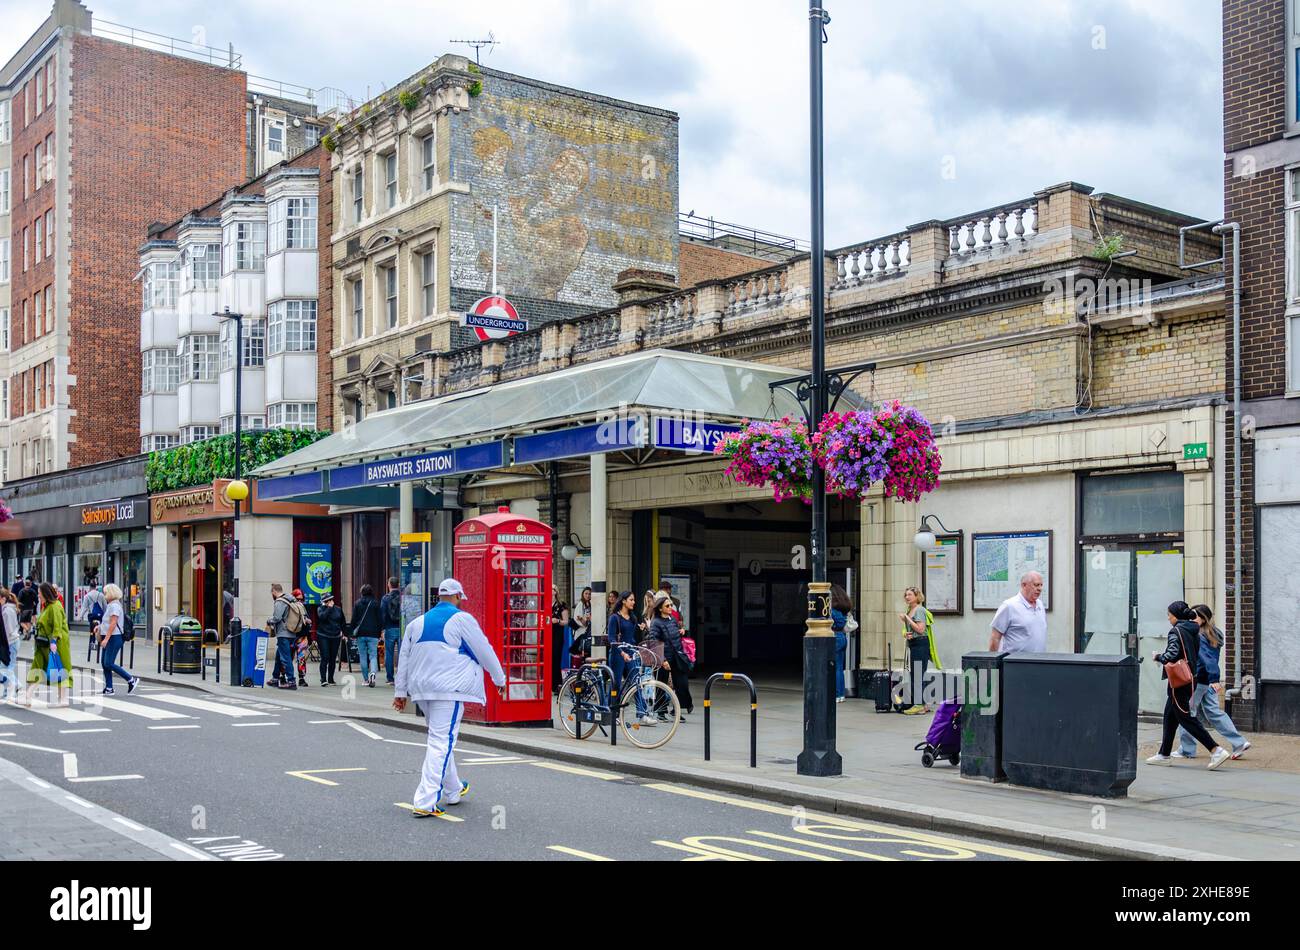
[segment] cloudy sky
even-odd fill
[[[1222,208],[1220,4],[1215,0],[825,0],[833,18],[825,51],[827,241],[833,247],[891,233],[922,220],[951,217],[1028,196],[1036,189],[1067,179],[1193,215],[1217,218]],[[448,41],[494,34],[500,42],[485,65],[673,110],[680,114],[681,210],[807,238],[808,86],[807,9],[800,0],[384,0],[361,4],[348,0],[224,0],[220,3],[86,0],[96,17],[187,39],[199,29],[209,46],[233,44],[251,73],[313,87],[334,86],[361,97],[373,95],[448,51],[468,52]],[[49,0],[0,0],[6,57],[49,11]]]

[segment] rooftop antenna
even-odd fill
[[[452,44],[468,45],[475,48],[476,64],[481,65],[480,50],[484,47],[489,48],[489,56],[494,45],[501,45],[496,40],[493,32],[489,30],[487,39],[471,40],[449,40]]]

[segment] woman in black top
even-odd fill
[[[321,655],[320,666],[321,686],[335,685],[334,675],[344,627],[346,622],[343,610],[336,605],[332,593],[324,595],[317,613],[316,636]]]
[[[1217,747],[1210,735],[1191,712],[1191,701],[1199,668],[1199,627],[1196,621],[1196,615],[1185,602],[1179,601],[1169,605],[1168,614],[1171,625],[1165,652],[1153,652],[1152,659],[1162,665],[1161,677],[1168,679],[1167,671],[1163,667],[1186,658],[1191,674],[1191,682],[1175,687],[1170,682],[1164,714],[1162,742],[1158,753],[1146,760],[1149,765],[1168,764],[1175,736],[1180,725],[1194,738],[1212,752],[1208,768],[1214,771],[1231,758],[1227,750]]]
[[[553,691],[557,691],[562,681],[562,671],[568,663],[565,646],[565,631],[569,621],[569,607],[559,596],[558,588],[553,585],[552,592],[551,625],[551,646]]]
[[[369,687],[374,687],[378,669],[377,652],[378,639],[382,634],[382,621],[379,603],[374,597],[371,585],[367,584],[362,586],[359,599],[354,604],[351,621],[353,635],[357,640],[363,677]]]
[[[664,661],[663,668],[671,673],[672,685],[684,715],[693,711],[693,702],[689,687],[689,675],[691,664],[684,651],[681,642],[681,632],[673,615],[674,606],[670,596],[662,591],[656,597],[653,603],[649,629],[649,637],[664,643]]]

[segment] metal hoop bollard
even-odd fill
[[[174,675],[174,645],[170,626],[165,625],[159,628],[160,639],[159,637],[157,660],[157,673],[165,671],[170,675]]]
[[[750,743],[750,767],[756,769],[757,749],[757,690],[751,679],[747,675],[727,672],[712,674],[706,682],[704,694],[704,757],[707,762],[711,757],[710,722],[711,706],[710,693],[714,682],[720,679],[724,681],[740,680],[744,682],[750,693],[751,728]]]
[[[220,684],[220,654],[221,646],[219,636],[216,630],[210,628],[203,631],[200,644],[200,666],[201,680],[206,680],[206,671],[210,664],[215,670],[215,682]],[[215,655],[210,662],[206,652],[211,647],[215,649]],[[211,643],[208,639],[211,634]]]

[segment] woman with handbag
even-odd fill
[[[649,628],[649,637],[664,644],[664,659],[662,668],[671,674],[672,687],[677,696],[683,716],[693,712],[693,701],[689,686],[689,676],[692,665],[681,644],[681,632],[674,614],[675,608],[671,598],[666,592],[659,592],[653,602]]]
[[[34,655],[27,677],[28,686],[25,701],[26,706],[30,708],[35,687],[43,682],[51,686],[57,683],[59,690],[59,705],[64,705],[63,688],[72,686],[71,668],[70,633],[64,610],[52,585],[44,581],[39,587],[40,611],[36,620],[36,635]]]
[[[1223,687],[1220,673],[1219,656],[1223,641],[1223,632],[1214,625],[1212,611],[1208,605],[1201,604],[1193,607],[1200,628],[1199,669],[1195,678],[1196,685],[1189,711],[1195,717],[1200,710],[1209,726],[1217,730],[1232,747],[1231,759],[1238,760],[1251,747],[1251,743],[1243,737],[1221,705]],[[1194,740],[1181,726],[1178,734],[1180,748],[1172,753],[1173,758],[1195,759],[1196,752]]]
[[[1162,742],[1158,752],[1145,761],[1150,765],[1170,764],[1173,742],[1179,726],[1211,752],[1208,768],[1214,771],[1231,758],[1226,749],[1216,746],[1212,738],[1191,711],[1196,678],[1199,668],[1199,645],[1200,631],[1195,613],[1183,600],[1168,605],[1168,617],[1171,624],[1165,651],[1152,653],[1153,660],[1162,665],[1162,676],[1168,680],[1168,694],[1164,713]]]

